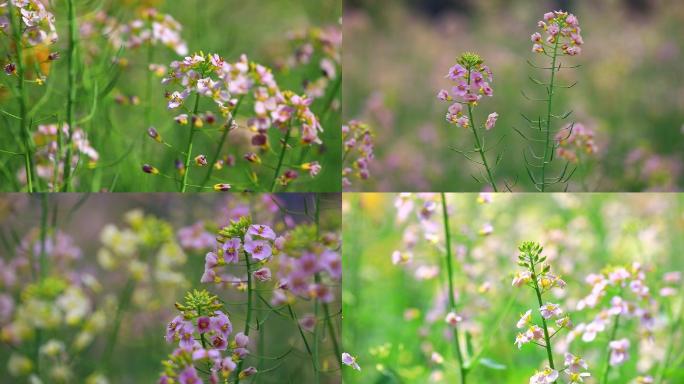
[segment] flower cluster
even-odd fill
[[[492,81],[492,72],[479,55],[472,53],[464,53],[458,60],[457,64],[451,67],[445,77],[455,83],[450,92],[444,89],[439,91],[437,97],[443,101],[453,102],[448,109],[446,116],[446,121],[467,129],[471,124],[467,115],[468,110],[464,111],[464,105],[473,106],[484,96],[493,96],[493,91],[489,83]],[[494,125],[497,115],[491,114],[486,125],[487,129],[491,129]]]
[[[64,141],[68,136],[70,130],[68,124],[62,124],[61,129],[55,124],[39,125],[33,135],[33,140],[36,146],[36,150],[34,160],[36,164],[36,171],[38,176],[48,182],[50,190],[57,190],[62,183],[64,162],[61,160],[63,156],[59,153],[59,143],[58,136],[60,133]],[[71,165],[72,169],[85,160],[80,157],[84,156],[89,167],[94,167],[99,159],[99,154],[91,145],[85,132],[81,128],[76,128],[71,132],[72,146],[74,154]],[[21,177],[25,177],[23,169]]]
[[[540,32],[536,32],[530,36],[533,43],[532,51],[549,55],[556,53],[559,46],[563,54],[573,56],[581,53],[581,46],[583,43],[578,18],[573,14],[562,11],[546,12],[542,20],[538,21],[538,26],[542,32],[546,34],[544,38]]]
[[[285,65],[290,68],[309,64],[314,56],[319,52],[321,57],[318,63],[322,76],[317,79],[307,82],[305,91],[311,98],[319,98],[324,96],[331,80],[335,80],[338,76],[338,68],[341,64],[342,31],[339,26],[332,25],[324,28],[309,28],[304,30],[291,32],[287,38],[295,45],[294,54],[289,57]]]
[[[8,7],[7,2],[0,4],[0,30],[6,35],[11,36],[11,18],[16,16],[8,14],[10,9],[18,13],[21,19],[21,24],[22,38],[28,46],[35,46],[43,44],[54,44],[57,40],[58,36],[56,32],[54,15],[46,9],[45,5],[39,0],[11,0],[11,7]]]
[[[277,235],[269,226],[257,224],[251,224],[251,220],[247,217],[243,217],[236,221],[232,221],[231,225],[220,230],[217,239],[218,244],[215,250],[207,253],[205,259],[205,270],[200,282],[220,284],[230,282],[242,281],[242,279],[217,273],[217,269],[228,264],[237,264],[243,254],[245,258],[250,257],[252,262],[261,266],[270,261],[273,255],[278,254],[283,247],[285,240]],[[248,271],[259,281],[268,281],[272,277],[269,267],[262,267],[254,271]]]
[[[595,131],[582,125],[584,124],[576,123],[566,126],[557,133],[555,138],[558,143],[556,151],[558,156],[572,162],[578,162],[581,153],[585,153],[589,155],[597,154],[598,148],[594,140]]]
[[[300,297],[306,300],[313,299],[329,304],[335,300],[335,294],[332,287],[340,281],[342,274],[342,264],[340,256],[336,250],[339,246],[339,241],[334,234],[324,236],[321,240],[317,240],[315,227],[311,225],[299,225],[285,235],[285,244],[278,268],[276,289],[273,293],[272,305],[280,305],[293,301],[294,297]],[[313,329],[313,324],[307,327]],[[314,324],[316,319],[312,317]]]
[[[211,383],[218,383],[220,377],[227,378],[237,369],[237,363],[250,353],[247,348],[250,338],[241,332],[236,334],[229,344],[229,339],[233,331],[233,326],[228,316],[221,310],[223,306],[217,297],[204,290],[195,290],[186,294],[184,305],[176,302],[176,307],[182,313],[170,321],[167,326],[165,337],[168,343],[177,342],[177,348],[164,363],[164,371],[159,380],[159,384],[182,383],[202,383],[195,365],[205,364],[208,368]],[[257,370],[253,367],[248,367],[238,374],[242,378],[255,374]]]
[[[651,291],[646,282],[646,270],[640,263],[634,263],[628,266],[609,267],[600,273],[590,274],[585,280],[591,287],[591,292],[577,303],[577,310],[593,309],[598,307],[599,311],[591,322],[577,324],[576,329],[568,335],[568,342],[572,342],[577,337],[581,336],[583,342],[593,342],[600,333],[609,330],[611,334],[617,333],[617,324],[624,323],[630,319],[638,319],[640,327],[640,336],[647,338],[651,337],[655,328],[655,315],[654,302]],[[608,347],[610,351],[610,358],[609,362],[611,366],[623,364],[628,359],[629,339],[624,338],[609,341]]]
[[[353,175],[357,175],[359,179],[364,180],[368,179],[370,175],[370,164],[374,157],[373,133],[370,127],[366,124],[359,121],[353,120],[342,126],[342,138],[344,147],[342,156],[343,160],[342,181],[343,187],[347,188],[352,185],[350,179]]]
[[[181,271],[187,257],[174,237],[174,231],[169,223],[152,215],[145,215],[141,210],[134,210],[125,214],[126,227],[120,228],[112,224],[105,225],[100,234],[100,239],[102,246],[97,253],[97,259],[101,267],[108,271],[120,271],[136,284],[136,291],[132,301],[136,306],[148,308],[152,306],[159,307],[172,298],[177,291],[187,286],[188,282]],[[158,292],[165,292],[161,296]]]
[[[18,376],[31,382],[38,377],[34,353],[39,353],[45,378],[53,382],[68,382],[74,380],[74,356],[88,348],[97,336],[103,332],[107,323],[105,311],[97,306],[96,296],[103,288],[91,274],[76,270],[74,262],[81,258],[82,252],[70,236],[60,231],[41,239],[40,230],[31,230],[18,244],[15,257],[7,262],[0,260],[0,285],[4,291],[0,295],[0,341],[12,347],[12,352],[8,361],[7,372],[19,382]],[[56,335],[66,333],[71,335],[69,344],[54,338],[41,338],[40,334]],[[33,262],[45,257],[45,264]],[[41,274],[46,275],[41,279],[34,279]],[[49,268],[49,272],[41,270],[42,267]]]
[[[554,383],[559,377],[559,372],[555,369],[551,341],[562,329],[573,329],[572,322],[559,305],[550,302],[542,303],[543,295],[554,289],[563,289],[566,285],[565,281],[551,272],[550,266],[546,261],[546,256],[542,256],[543,247],[539,243],[529,242],[523,242],[519,248],[518,265],[525,269],[516,273],[512,281],[512,286],[516,287],[527,286],[535,290],[538,301],[541,326],[533,321],[533,309],[527,310],[520,318],[516,325],[517,329],[526,329],[526,331],[517,334],[515,343],[519,349],[524,345],[531,342],[546,349],[550,365],[543,370],[535,373],[530,379],[530,383],[541,384]],[[564,357],[565,373],[571,383],[582,383],[585,377],[590,376],[587,364],[582,358],[566,353]],[[549,325],[551,321],[555,326]]]
[[[171,15],[159,13],[155,8],[147,8],[142,11],[141,18],[133,20],[130,23],[119,25],[111,30],[109,34],[110,43],[116,48],[123,47],[127,49],[134,49],[147,44],[157,45],[161,44],[173,50],[179,55],[185,55],[189,52],[187,46],[181,35],[182,27]]]

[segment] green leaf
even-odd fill
[[[498,370],[505,370],[507,366],[498,362],[497,362],[490,358],[483,358],[479,360],[480,364],[481,364],[491,369]]]

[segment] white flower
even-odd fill
[[[529,384],[548,384],[553,383],[557,380],[559,375],[557,371],[548,367],[543,370],[536,372],[530,379]]]
[[[531,320],[531,315],[532,311],[531,310],[527,310],[527,312],[521,316],[520,320],[517,322],[516,327],[520,329],[526,327],[527,325]]]
[[[455,312],[451,311],[446,315],[445,320],[446,323],[453,327],[456,327],[461,321],[462,323],[462,317],[456,314]]]

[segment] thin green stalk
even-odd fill
[[[545,174],[546,166],[550,159],[553,149],[549,150],[550,142],[551,117],[552,105],[552,101],[555,77],[556,69],[556,64],[558,43],[560,39],[557,36],[554,46],[551,69],[551,76],[548,91],[546,130],[544,156],[541,172],[541,191],[544,192],[546,184]]]
[[[247,310],[244,331],[244,336],[249,336],[250,325],[252,314],[252,309],[253,303],[252,298],[253,294],[252,277],[250,267],[251,269],[251,264],[249,259],[249,255],[245,254],[246,265],[247,269]],[[236,377],[235,384],[239,384],[240,380],[240,373],[242,370],[244,359],[241,359],[237,366],[236,373]]]
[[[74,118],[76,94],[76,62],[77,28],[77,22],[75,12],[74,0],[67,0],[68,26],[69,31],[68,36],[68,42],[67,61],[68,65],[67,88],[67,101],[66,122],[68,127],[66,155],[64,161],[64,183],[62,187],[62,192],[67,192],[70,190],[71,178],[71,168],[73,147],[72,142],[73,136],[72,134],[75,129]]]
[[[619,326],[620,315],[619,314],[615,316],[611,333],[610,338],[607,343],[605,349],[606,353],[606,357],[603,369],[601,384],[602,382],[604,384],[608,382],[608,377],[611,365],[610,364],[610,350],[609,345],[611,341],[615,340]]]
[[[471,129],[474,135],[476,143],[477,148],[476,149],[479,153],[488,176],[489,182],[493,188],[494,192],[499,192],[493,178],[491,170],[486,159],[485,152],[477,131],[477,127],[473,120],[472,107],[470,103],[468,103],[468,107],[469,119],[471,125]],[[471,70],[469,67],[468,72],[468,84],[469,86],[471,81],[470,74]]]
[[[19,103],[20,133],[22,138],[24,149],[23,158],[27,181],[28,192],[33,194],[35,178],[33,162],[33,142],[27,120],[27,96],[24,82],[25,72],[23,61],[23,53],[21,23],[21,15],[18,20],[15,17],[14,6],[12,1],[8,2],[10,21],[12,25],[12,29],[15,42],[17,59],[16,65],[17,73],[17,87],[19,92],[18,105]]]
[[[147,140],[147,130],[152,124],[151,114],[152,110],[152,102],[153,74],[151,70],[149,69],[149,64],[152,64],[154,57],[154,46],[151,41],[148,41],[147,50],[147,58],[146,62],[148,65],[148,67],[144,69],[146,70],[146,74],[145,103],[144,118],[145,124],[143,132],[142,149],[141,155],[145,156],[145,152]]]
[[[106,364],[106,368],[111,368],[111,364],[114,348],[119,337],[118,337],[123,316],[129,305],[135,286],[135,281],[130,277],[121,293],[114,319],[112,331],[107,342],[103,359],[103,363]]]
[[[288,128],[284,137],[278,163],[275,172],[271,185],[269,189],[271,192],[275,192],[276,185],[278,177],[280,172],[287,148],[291,132],[292,126],[291,121],[288,125]]]
[[[456,305],[454,293],[452,260],[451,247],[451,237],[448,218],[448,214],[445,193],[441,192],[441,196],[443,219],[443,223],[445,234],[446,260],[448,278],[449,298],[450,309],[454,311],[456,310]],[[460,384],[466,384],[466,376],[468,372],[463,358],[460,346],[458,327],[454,326],[454,331],[455,349],[459,363],[460,379]]]
[[[335,352],[336,360],[341,368],[341,360],[340,362],[341,354],[341,349],[338,342],[335,327],[333,323],[332,319],[330,315],[329,305],[324,302],[323,304],[324,314],[327,320],[328,318],[327,325],[328,331],[331,337],[333,344],[333,348]]]
[[[219,157],[226,139],[230,131],[230,129],[233,123],[239,107],[243,99],[242,95],[238,100],[234,110],[233,109],[231,117],[228,122],[219,142],[219,144],[216,150],[209,163],[209,167],[204,179],[200,185],[204,187],[208,181],[209,181],[214,170],[214,167]]]
[[[672,324],[671,329],[669,335],[665,356],[660,365],[658,371],[655,383],[662,384],[666,376],[665,372],[667,368],[672,355],[674,351],[675,342],[677,338],[676,336],[677,332],[681,330],[681,326],[684,319],[684,296],[683,294],[678,311],[678,316],[677,314],[676,319]]]
[[[185,150],[186,156],[184,163],[184,167],[182,179],[180,188],[180,192],[186,192],[187,181],[190,169],[190,163],[191,159],[194,136],[196,128],[194,127],[194,123],[191,123],[190,131],[186,151]],[[193,111],[193,119],[197,114],[199,106],[199,99],[200,95],[197,93],[195,100]]]
[[[312,354],[312,358],[314,362],[314,367],[319,366],[319,315],[320,301],[316,298],[314,301],[314,313],[315,323],[313,333],[314,338],[313,343]],[[320,383],[320,373],[319,369],[314,369],[314,383]],[[321,281],[317,273],[314,280],[318,283]]]
[[[545,340],[545,346],[549,363],[551,369],[555,369],[555,364],[554,366],[552,347],[547,325],[546,320],[543,316],[541,318],[542,322]],[[534,288],[540,309],[543,306],[542,295],[538,284],[537,277],[534,266],[530,261],[531,271],[531,279],[534,283]]]

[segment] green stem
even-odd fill
[[[234,110],[232,112],[231,118],[230,118],[222,135],[217,148],[209,163],[209,167],[204,179],[200,185],[204,187],[208,181],[209,181],[214,170],[214,167],[219,157],[226,139],[230,131],[231,127],[233,123],[239,107],[243,99],[242,95],[238,100]]]
[[[191,122],[190,131],[187,145],[186,150],[186,157],[184,163],[184,167],[182,179],[180,188],[180,192],[186,192],[187,181],[190,169],[190,163],[191,159],[194,136],[196,128],[194,127],[194,123]],[[196,118],[199,106],[199,99],[200,95],[197,93],[195,100],[192,118]]]
[[[153,63],[154,57],[154,46],[150,40],[147,47],[147,61],[148,67],[145,68],[146,72],[145,104],[144,116],[145,126],[143,132],[143,138],[141,147],[142,151],[142,155],[144,156],[146,150],[147,136],[147,130],[152,124],[151,114],[152,110],[152,90],[153,86],[152,82],[153,78],[153,74],[148,65]]]
[[[253,301],[252,302],[253,291],[251,270],[251,264],[249,259],[249,255],[245,253],[245,257],[247,270],[247,310],[244,331],[244,335],[247,336],[249,335],[250,325],[252,315],[252,311]],[[235,384],[239,384],[240,380],[240,373],[245,359],[241,359],[237,366],[236,373],[236,377]]]
[[[476,149],[479,153],[488,176],[489,182],[493,188],[494,192],[499,192],[494,181],[491,170],[486,159],[485,152],[477,131],[477,127],[473,119],[472,109],[472,105],[468,102],[468,109],[470,125],[475,138],[477,148]],[[470,72],[471,74],[471,67],[468,70],[468,85],[470,85],[471,79]]]
[[[105,351],[103,361],[107,368],[111,368],[113,351],[117,341],[123,316],[129,305],[135,286],[135,281],[130,277],[121,293],[114,319],[112,331],[107,342]]]
[[[660,365],[658,371],[655,383],[662,384],[664,379],[666,375],[665,373],[674,350],[675,340],[677,339],[676,334],[681,328],[684,316],[684,295],[682,295],[682,298],[676,319],[672,324],[671,329],[669,335],[667,347],[665,356]]]
[[[292,126],[291,122],[290,122],[287,129],[286,133],[283,139],[282,148],[280,153],[279,158],[273,179],[269,190],[272,192],[275,192],[277,180],[280,172],[285,155],[287,149],[288,143],[290,137]]]
[[[619,326],[620,315],[619,314],[615,316],[610,337],[605,347],[606,355],[602,377],[601,383],[606,384],[608,381],[608,377],[611,365],[610,364],[610,345],[609,347],[611,341],[615,340]]]
[[[542,316],[541,318],[542,322],[545,340],[545,346],[549,363],[551,369],[555,369],[555,367],[553,359],[553,355],[550,336],[549,335],[546,319]],[[534,283],[534,287],[539,306],[540,309],[543,306],[542,295],[538,284],[537,277],[534,266],[534,264],[530,261],[531,278]]]
[[[553,149],[549,150],[550,140],[551,142],[550,132],[553,90],[554,86],[558,43],[560,39],[557,36],[554,46],[551,69],[551,76],[548,91],[546,131],[544,153],[544,157],[541,172],[541,192],[544,192],[546,184],[545,174],[546,166],[550,161],[551,156]]]
[[[17,69],[17,87],[19,92],[18,105],[19,103],[20,133],[22,138],[24,149],[23,158],[27,181],[28,192],[33,194],[35,178],[33,162],[33,154],[34,146],[29,127],[27,124],[27,96],[24,82],[25,72],[23,61],[23,53],[21,23],[21,15],[18,20],[15,18],[14,5],[10,0],[8,3],[9,15],[15,42],[17,59],[16,67]]]
[[[495,192],[499,192],[493,178],[491,170],[488,164],[487,159],[485,155],[484,149],[482,145],[474,122],[473,123],[472,107],[469,103],[468,105],[469,118],[471,123],[471,128],[474,135],[477,147],[477,150],[479,153],[488,176],[489,182]]]
[[[451,247],[451,237],[448,218],[448,214],[445,193],[441,192],[441,196],[443,219],[443,223],[445,234],[446,260],[449,292],[448,296],[449,298],[450,309],[455,312],[456,310],[456,305],[454,293],[452,260]],[[467,369],[462,354],[459,339],[458,327],[454,326],[454,331],[455,349],[459,363],[460,379],[460,384],[465,384],[466,382]]]
[[[64,183],[62,187],[62,192],[67,192],[70,190],[71,178],[71,163],[73,148],[72,141],[75,128],[74,123],[74,114],[76,94],[76,87],[75,83],[76,75],[76,57],[77,31],[77,22],[75,12],[74,0],[67,0],[68,24],[69,33],[68,36],[68,44],[67,61],[68,65],[67,88],[67,101],[66,122],[68,126],[66,155],[64,161]]]

